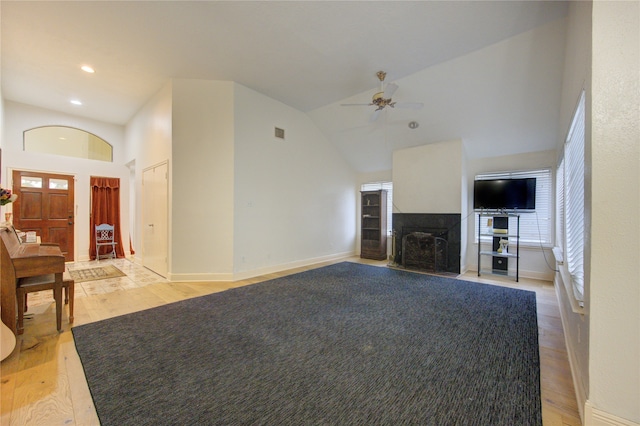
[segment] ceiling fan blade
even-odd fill
[[[378,119],[380,114],[382,110],[375,110],[370,117],[369,122],[373,123],[374,122]]]
[[[394,83],[388,83],[384,91],[384,97],[389,100],[398,88],[398,85]]]
[[[400,108],[419,109],[423,108],[424,104],[423,103],[415,102],[402,102],[400,103],[395,103],[394,107]]]

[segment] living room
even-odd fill
[[[619,150],[610,148],[612,141],[604,136],[620,126],[597,120],[596,113],[610,110],[619,111],[638,99],[626,92],[623,105],[604,76],[613,64],[632,75],[637,69],[637,60],[618,61],[599,40],[605,40],[619,23],[618,6],[595,2],[593,8],[572,4],[564,20],[398,79],[399,87],[414,87],[413,78],[433,81],[430,92],[417,100],[435,105],[450,117],[456,103],[463,106],[480,96],[489,101],[495,88],[491,83],[506,76],[493,74],[496,58],[502,58],[501,69],[515,80],[542,84],[520,94],[524,103],[535,100],[532,93],[543,91],[557,94],[550,105],[534,105],[536,120],[544,120],[547,115],[556,117],[541,138],[539,147],[528,152],[474,152],[463,129],[457,134],[438,134],[438,121],[420,123],[435,130],[429,145],[404,146],[393,153],[384,137],[373,142],[387,152],[382,165],[371,170],[358,170],[342,153],[358,145],[337,147],[322,131],[343,100],[305,113],[234,81],[176,78],[167,81],[124,125],[108,123],[3,98],[2,183],[6,183],[12,169],[43,170],[73,174],[76,179],[76,259],[86,259],[89,246],[89,177],[94,175],[117,177],[122,181],[122,237],[131,236],[133,247],[140,253],[144,225],[141,202],[143,170],[168,162],[170,203],[167,277],[174,281],[234,280],[353,255],[358,251],[358,192],[361,183],[392,180],[398,209],[408,213],[460,213],[463,218],[472,212],[471,185],[478,172],[554,168],[581,89],[585,86],[594,99],[604,99],[592,111],[592,182],[591,205],[608,206],[606,212],[592,211],[588,313],[574,314],[563,291],[558,291],[579,401],[595,417],[626,419],[631,424],[639,424],[637,378],[637,334],[637,270],[632,268],[637,241],[616,235],[616,244],[609,244],[609,223],[626,222],[620,211],[637,211],[637,194],[612,200],[608,188],[618,180],[601,172],[615,168],[637,177],[638,163],[621,169],[617,166],[638,149],[621,142]],[[115,147],[113,164],[57,157],[53,165],[50,157],[22,151],[22,134],[25,130],[51,123],[80,128],[101,136]],[[522,256],[523,275],[535,278],[559,280],[544,260],[552,257],[551,248],[530,247]],[[460,269],[474,270],[474,223],[466,222]],[[525,45],[548,60],[530,76],[519,55],[525,52]],[[453,96],[432,90],[443,84],[440,78],[459,75],[452,86],[472,81]],[[400,175],[414,161],[423,164],[423,174],[409,178]],[[636,20],[622,26],[632,33],[637,28],[637,3],[627,4]],[[285,141],[273,138],[273,126],[287,130]],[[440,194],[443,182],[453,182],[458,190]],[[480,110],[475,109],[464,116],[468,124]],[[486,73],[474,72],[481,63],[490,70]],[[361,99],[371,95],[369,91],[355,96]],[[630,227],[637,230],[637,214]]]

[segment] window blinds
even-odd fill
[[[564,199],[564,156],[560,161],[556,173],[556,241],[556,245],[564,254],[564,243],[565,239],[564,236],[565,232],[564,207],[565,202]]]
[[[584,166],[585,158],[584,154],[585,140],[585,96],[583,91],[579,101],[565,145],[564,154],[565,167],[564,180],[564,197],[565,235],[565,257],[573,288],[575,298],[579,301],[583,301],[584,287],[584,217],[585,213],[584,202]]]

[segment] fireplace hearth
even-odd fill
[[[435,272],[460,273],[461,232],[460,225],[461,214],[397,213],[393,213],[393,228],[395,243],[394,263],[400,267],[428,272]]]

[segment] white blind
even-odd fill
[[[573,288],[575,298],[579,301],[583,301],[584,287],[584,216],[585,212],[584,205],[584,165],[585,159],[584,155],[585,135],[585,96],[583,91],[580,98],[564,148],[564,184],[565,248],[565,257]]]
[[[564,203],[565,205],[564,196],[564,156],[560,161],[556,173],[556,245],[564,253],[564,231],[565,227],[564,212]]]
[[[552,234],[551,230],[552,184],[552,174],[550,169],[542,169],[540,170],[488,173],[480,174],[475,177],[476,180],[503,179],[536,178],[536,206],[535,211],[529,212],[518,212],[520,219],[520,244],[551,245],[551,238]],[[480,223],[480,234],[490,233],[489,226],[485,223]],[[516,229],[517,220],[514,216],[509,219],[509,229]],[[475,216],[476,228],[478,225],[479,215],[476,211]],[[476,237],[478,234],[478,229],[476,229]]]
[[[361,191],[368,191],[387,190],[387,231],[390,235],[392,232],[392,227],[393,197],[393,182],[372,182],[370,183],[366,183],[361,185]]]

